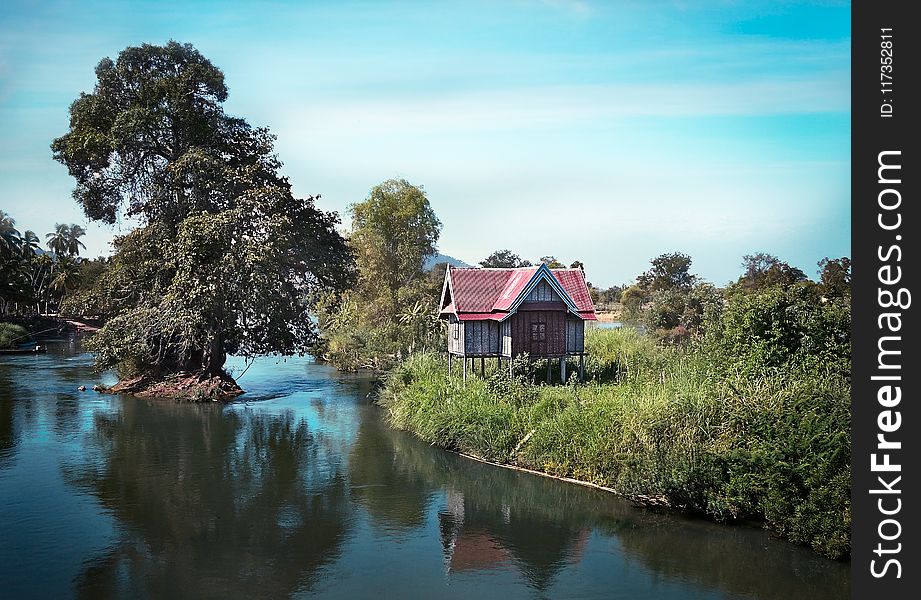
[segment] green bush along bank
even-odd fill
[[[5,322],[0,322],[0,348],[13,348],[17,343],[21,343],[28,340],[28,333],[25,328],[17,324]]]

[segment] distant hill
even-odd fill
[[[439,253],[427,260],[424,265],[424,269],[428,271],[434,268],[438,263],[447,263],[453,266],[462,268],[474,266],[463,261],[448,255],[446,255]]]

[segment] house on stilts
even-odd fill
[[[485,358],[495,358],[501,369],[503,359],[507,360],[510,374],[514,358],[526,354],[531,359],[559,359],[562,381],[566,381],[566,359],[578,356],[580,381],[584,376],[584,338],[585,322],[597,319],[582,269],[551,269],[542,264],[535,267],[502,269],[494,268],[447,268],[441,297],[439,316],[448,321],[447,346],[450,371],[454,357],[462,358],[464,379],[467,375],[468,359],[480,359],[481,372],[485,371]],[[550,364],[548,360],[548,382],[550,377]]]

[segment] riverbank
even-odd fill
[[[663,498],[676,509],[703,514],[722,522],[758,519],[777,534],[806,545],[831,558],[846,558],[850,551],[849,383],[839,375],[789,367],[756,375],[728,372],[714,354],[701,347],[686,350],[659,347],[633,329],[598,330],[587,332],[589,383],[549,386],[536,384],[525,375],[511,381],[503,369],[487,373],[487,379],[449,377],[445,360],[438,355],[416,355],[393,371],[378,396],[393,426],[412,432],[434,445],[498,463],[513,465],[596,484],[628,497]]]

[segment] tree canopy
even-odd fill
[[[507,249],[495,251],[478,264],[485,268],[519,268],[532,266],[531,261],[524,260],[518,255]]]
[[[422,188],[403,180],[389,180],[372,188],[367,199],[351,206],[352,229],[347,241],[356,258],[358,281],[354,288],[338,296],[328,296],[318,312],[325,337],[324,355],[340,368],[352,370],[362,368],[385,370],[418,348],[431,348],[441,343],[442,325],[437,316],[437,302],[444,276],[444,268],[427,273],[422,269],[425,261],[435,254],[441,226]]]
[[[415,186],[402,179],[391,179],[373,187],[365,201],[353,204],[349,208],[352,219],[352,230],[348,243],[355,253],[360,281],[363,285],[384,290],[396,290],[423,276],[425,260],[437,254],[436,244],[441,230],[441,224],[430,205],[422,188]]]
[[[799,269],[790,265],[771,254],[761,252],[744,256],[742,264],[744,272],[736,284],[747,290],[758,290],[778,285],[787,286],[807,279],[805,273]]]
[[[274,153],[274,135],[225,113],[221,104],[228,97],[223,73],[189,44],[170,42],[166,46],[145,45],[124,49],[115,61],[105,58],[97,65],[95,91],[82,94],[70,107],[70,130],[52,143],[54,158],[66,166],[77,183],[74,196],[90,219],[113,224],[122,214],[140,219],[141,227],[116,239],[111,263],[86,302],[100,314],[112,316],[92,342],[101,366],[120,364],[135,373],[186,371],[220,374],[227,352],[250,356],[269,353],[305,353],[317,336],[309,314],[310,302],[322,293],[347,287],[352,274],[350,253],[336,229],[338,214],[317,210],[314,197],[294,198],[289,181],[278,172],[282,164]]]
[[[565,268],[566,265],[562,262],[558,260],[555,256],[550,255],[546,256],[542,256],[539,261],[544,264],[549,268],[554,269],[561,268]]]
[[[688,291],[697,280],[696,276],[690,273],[690,268],[692,261],[691,257],[678,252],[662,254],[651,260],[651,268],[637,277],[637,283],[643,290],[650,292],[670,290]]]
[[[277,173],[281,163],[273,153],[274,138],[266,128],[251,128],[245,120],[227,115],[222,106],[228,95],[223,73],[192,46],[171,41],[163,47],[148,44],[123,50],[115,61],[105,57],[96,68],[96,84],[93,93],[83,93],[70,107],[70,131],[52,142],[53,158],[66,166],[78,183],[73,194],[90,219],[114,224],[120,214],[177,226],[188,215],[195,212],[215,212],[232,207],[245,192],[266,187],[287,187],[287,181]]]
[[[830,259],[827,256],[818,262],[820,281],[823,293],[827,296],[834,298],[850,296],[851,288],[851,260],[847,257],[843,257],[836,259]]]
[[[50,250],[59,256],[78,256],[81,248],[85,250],[85,245],[79,239],[87,234],[85,230],[82,226],[75,224],[63,224],[55,223],[55,230],[46,234],[46,242]]]
[[[54,230],[45,235],[50,253],[41,249],[39,236],[32,230],[19,231],[12,216],[0,209],[0,314],[30,315],[39,313],[43,305],[46,313],[56,310],[60,312],[63,301],[87,282],[87,265],[97,263],[79,257],[80,249],[85,247],[79,238],[86,234],[82,226],[75,224],[56,224]]]

